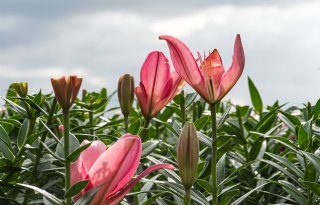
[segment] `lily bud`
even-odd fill
[[[199,143],[198,138],[194,124],[191,122],[186,122],[179,137],[179,139],[177,147],[177,161],[179,169],[179,173],[181,178],[182,183],[184,186],[186,190],[190,190],[194,182],[195,177],[198,165],[199,153]]]
[[[26,97],[28,92],[28,83],[26,82],[21,82],[19,83],[13,83],[12,85],[13,87],[20,97]]]
[[[82,78],[78,78],[77,76],[62,76],[64,77],[56,78],[57,79],[51,78],[51,80],[52,86],[57,100],[63,110],[69,110],[76,98],[80,88],[82,82]]]
[[[128,116],[131,110],[133,102],[134,96],[134,78],[130,74],[126,74],[122,76],[121,76],[118,83],[118,97],[121,109],[122,112],[124,116]]]

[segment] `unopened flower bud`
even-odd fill
[[[134,96],[134,78],[130,74],[126,74],[122,76],[121,76],[118,83],[118,97],[121,109],[122,112],[124,116],[128,116],[131,110],[133,102]]]
[[[26,82],[21,82],[19,83],[13,83],[12,85],[13,87],[20,97],[26,97],[28,92],[28,83]]]
[[[64,132],[64,125],[59,125],[58,128],[60,132]]]
[[[80,88],[83,79],[76,76],[62,76],[64,77],[53,79],[55,78],[51,78],[51,81],[55,96],[58,102],[63,110],[69,110],[76,98]]]
[[[197,134],[196,129],[193,123],[191,122],[186,122],[179,137],[179,139],[177,147],[177,161],[179,169],[179,173],[181,178],[182,183],[184,186],[186,190],[190,190],[194,182],[194,181],[196,174],[198,165],[199,153],[199,143]]]

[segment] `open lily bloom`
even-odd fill
[[[135,88],[135,92],[140,106],[143,114],[146,118],[150,119],[156,115],[164,107],[180,92],[184,84],[184,82],[180,76],[175,72],[170,70],[168,60],[162,52],[156,51],[152,51],[147,57],[141,69],[140,74],[140,84]]]
[[[188,84],[194,88],[203,99],[209,103],[213,103],[222,99],[231,89],[236,83],[240,77],[243,71],[245,62],[244,52],[239,34],[238,34],[235,41],[234,48],[234,52],[232,60],[232,64],[229,69],[225,72],[220,55],[216,49],[207,56],[204,56],[204,59],[199,55],[198,59],[195,59],[188,47],[182,42],[176,38],[167,35],[161,36],[159,38],[167,41],[171,56],[172,61],[176,71]]]
[[[89,180],[87,187],[73,199],[76,201],[88,191],[93,188],[101,186],[91,203],[93,205],[101,204],[110,205],[118,204],[123,198],[133,187],[138,182],[149,173],[158,169],[174,169],[174,166],[167,164],[159,164],[151,166],[144,171],[136,178],[132,179],[138,167],[140,161],[142,149],[142,144],[139,136],[135,136],[127,133],[107,149],[106,145],[100,141],[93,141],[89,147],[81,153],[77,161],[71,164],[71,183],[72,185],[81,180]],[[81,143],[83,144],[91,143],[86,140]]]

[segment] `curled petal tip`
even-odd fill
[[[177,168],[173,166],[174,165],[168,164],[166,168],[171,170],[175,170]]]
[[[159,38],[161,40],[163,40],[164,39],[166,35],[160,35]]]

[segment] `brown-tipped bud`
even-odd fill
[[[12,85],[13,87],[20,97],[26,97],[28,92],[28,83],[26,82],[21,82],[19,83],[12,83]]]
[[[80,88],[82,82],[82,78],[78,78],[77,76],[62,76],[64,77],[53,79],[55,78],[51,78],[51,81],[55,96],[62,109],[66,111],[70,109],[76,98]]]
[[[134,78],[130,74],[126,74],[122,76],[121,76],[118,83],[118,97],[121,109],[122,112],[124,116],[128,116],[131,110],[133,102],[134,96]]]
[[[197,134],[196,129],[193,123],[191,122],[186,122],[179,137],[179,139],[177,147],[177,161],[179,169],[179,173],[181,178],[182,183],[184,186],[186,190],[190,190],[194,182],[194,181],[196,174],[198,165],[199,153],[199,143]]]

